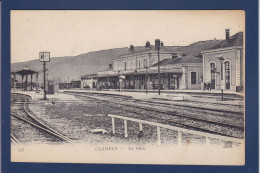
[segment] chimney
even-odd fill
[[[151,42],[147,41],[145,46],[147,49],[150,48],[150,43]]]
[[[155,39],[155,50],[161,49],[160,48],[160,39]]]
[[[132,52],[134,51],[134,46],[132,45],[130,45],[129,51]]]
[[[228,42],[230,38],[230,34],[229,31],[231,30],[227,29],[225,30],[226,32],[226,39]]]

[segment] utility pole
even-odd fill
[[[46,70],[46,66],[45,68],[46,64],[44,60],[43,65],[43,71],[44,85],[44,98],[42,99],[46,100],[47,99],[46,96],[46,74],[45,76]]]
[[[146,85],[146,94],[148,94],[148,81],[147,68],[148,70],[147,64],[145,68],[146,68],[146,75],[145,79]]]
[[[158,89],[158,93],[160,96],[160,83],[161,85],[160,78],[160,63],[159,65],[160,59],[160,54],[159,56],[160,52],[159,54],[160,48],[160,39],[156,39],[155,42],[155,49],[159,50],[158,51],[158,84],[159,82],[158,86],[159,84]]]
[[[43,99],[45,100],[47,99],[46,96],[47,95],[46,90],[46,73],[45,75],[46,71],[46,62],[50,62],[50,52],[40,52],[39,54],[40,62],[43,62],[43,75],[44,89],[44,95]]]

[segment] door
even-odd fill
[[[48,94],[54,94],[54,85],[53,84],[49,84],[48,87]]]
[[[225,86],[228,91],[230,88],[230,62],[226,61],[228,62],[225,62]]]
[[[210,70],[211,68],[210,72],[210,76],[211,82],[210,80],[211,84],[211,89],[215,89],[215,80],[216,82],[215,77],[215,63],[210,63]]]

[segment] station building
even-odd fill
[[[159,52],[160,60],[158,65],[158,52],[154,47],[155,46],[150,46],[142,50],[135,51],[133,47],[134,46],[130,46],[129,52],[126,53],[113,59],[113,68],[103,71],[98,72],[98,80],[97,85],[107,89],[115,88],[130,89],[159,89],[158,68],[159,64],[160,70],[160,88],[165,90],[182,89],[200,89],[200,85],[202,78],[202,64],[202,58],[193,56],[183,56],[181,52],[173,52],[168,50],[162,45]]]
[[[206,82],[210,81],[211,85],[211,89],[221,90],[219,89],[234,91],[239,91],[243,90],[244,86],[244,71],[243,38],[243,32],[236,33],[236,34],[230,37],[229,34],[229,29],[226,29],[226,39],[215,46],[209,50],[204,51],[202,52],[203,58],[203,76],[205,77],[202,79]]]

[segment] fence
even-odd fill
[[[196,131],[182,128],[168,125],[154,122],[127,117],[117,115],[109,114],[107,115],[112,118],[112,133],[115,134],[115,118],[122,119],[124,120],[124,135],[126,139],[128,137],[127,122],[127,121],[131,121],[139,123],[139,130],[142,131],[143,131],[143,124],[147,124],[149,125],[156,126],[157,128],[157,144],[160,145],[161,143],[161,128],[169,129],[172,130],[177,131],[178,134],[177,139],[179,145],[181,144],[182,140],[182,133],[186,133],[189,134],[202,136],[206,137],[206,144],[208,144],[210,140],[210,138],[212,139],[216,139],[221,140],[227,142],[231,142],[241,144],[243,141],[243,139],[241,139],[230,137],[212,134],[211,133]]]

